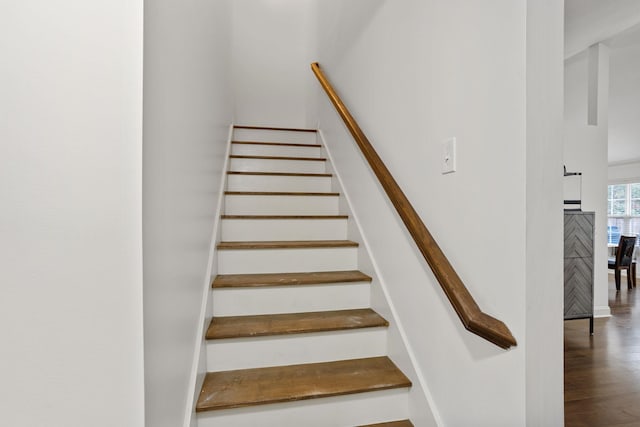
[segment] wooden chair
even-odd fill
[[[631,289],[636,286],[636,264],[633,258],[633,254],[636,242],[636,237],[625,236],[621,236],[618,245],[616,252],[616,257],[608,259],[608,268],[615,270],[615,277],[616,289],[620,291],[620,282],[621,270],[627,270],[627,279],[628,289]]]

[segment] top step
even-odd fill
[[[234,126],[233,139],[235,141],[270,142],[301,144],[307,144],[314,145],[318,144],[316,129],[277,128],[273,127],[239,126]]]
[[[253,130],[267,130],[280,131],[303,132],[317,132],[317,129],[299,128],[278,127],[258,126],[236,125],[233,127],[238,129]]]
[[[386,422],[382,423],[372,424],[360,426],[361,427],[414,427],[410,420],[402,420],[398,421]]]

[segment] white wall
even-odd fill
[[[317,119],[313,101],[313,76],[309,70],[310,63],[315,59],[315,29],[316,21],[313,6],[316,0],[235,0],[233,4],[233,46],[232,50],[235,108],[235,122],[239,124],[290,127],[310,127],[315,128]]]
[[[230,48],[230,3],[226,0],[211,1],[199,0],[155,0],[145,2],[144,179],[144,294],[146,411],[147,425],[151,427],[180,426],[190,413],[189,404],[194,392],[191,380],[195,354],[203,336],[198,336],[203,290],[208,284],[207,269],[210,242],[232,108],[229,68]]]
[[[610,314],[608,303],[608,280],[606,263],[607,255],[607,146],[608,119],[607,98],[606,93],[600,98],[598,126],[587,125],[587,114],[588,60],[587,51],[565,61],[565,74],[564,139],[564,162],[568,171],[582,172],[582,210],[587,211],[594,211],[596,216],[595,231],[594,272],[594,307],[596,316],[606,316]],[[603,83],[603,90],[607,91],[607,85]]]
[[[0,3],[0,49],[3,58],[0,73],[0,260],[0,321],[3,325],[0,373],[0,426],[85,427],[142,426],[144,422],[142,319],[142,228],[141,224],[142,138],[142,1],[122,0],[8,1]]]
[[[563,352],[564,332],[563,318],[564,298],[563,274],[564,240],[562,164],[563,152],[563,22],[564,12],[562,3],[555,0],[528,0],[527,5],[527,107],[526,246],[526,378],[527,414],[526,425],[530,427],[560,426],[564,424],[564,400],[563,396],[564,376]]]
[[[324,94],[320,99],[320,126],[326,138],[382,275],[412,346],[444,426],[525,426],[525,266],[526,80],[525,32],[526,2],[510,0],[478,3],[465,1],[442,2],[371,0],[349,1],[325,0],[318,2],[320,64],[482,308],[506,322],[520,343],[515,349],[506,352],[465,330],[358,151]],[[441,142],[452,135],[458,138],[458,173],[440,175]],[[412,419],[424,410],[412,402]]]

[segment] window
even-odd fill
[[[608,216],[624,216],[626,212],[626,205],[627,185],[617,184],[619,185],[609,185],[608,190]]]
[[[617,244],[621,235],[638,236],[639,238],[635,244],[640,245],[640,183],[632,183],[630,184],[616,184],[608,186],[608,223],[607,232],[609,244]]]

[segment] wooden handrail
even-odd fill
[[[505,349],[516,346],[517,342],[506,325],[501,321],[481,311],[479,307],[403,192],[355,120],[337,94],[320,68],[319,63],[312,63],[311,68],[352,135],[414,240],[418,248],[433,272],[466,329]]]

